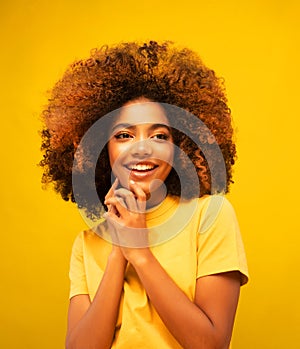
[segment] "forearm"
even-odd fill
[[[146,252],[143,257],[131,261],[152,303],[163,321],[170,332],[184,348],[201,349],[218,348],[216,336],[216,331],[213,324],[206,314],[185,295],[169,276],[152,254],[151,252]]]
[[[89,348],[94,349],[110,348],[113,340],[115,328],[117,320],[124,279],[124,274],[126,265],[126,261],[124,260],[120,262],[120,258],[113,253],[109,257],[105,271],[96,294],[88,309],[76,325],[69,330],[66,341],[66,345],[67,349],[85,349]]]

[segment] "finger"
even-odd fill
[[[127,213],[128,215],[128,209],[127,211],[126,205],[123,199],[119,197],[115,197],[115,196],[110,198],[105,201],[106,203],[104,204],[108,205],[112,205],[115,208],[117,212],[116,211],[116,216],[120,216],[124,217]],[[109,212],[112,213],[112,211]]]
[[[110,204],[107,205],[108,211],[109,212],[111,212],[117,215],[118,214],[116,209],[115,206],[114,206]]]
[[[121,218],[120,218],[115,214],[111,212],[107,212],[103,214],[103,216],[109,224],[109,225],[115,227],[113,228],[117,228],[119,226],[124,226],[124,224]]]
[[[111,237],[113,244],[120,246],[132,248],[143,247],[149,247],[148,234],[148,228],[139,228],[129,227],[125,225],[121,220],[106,212],[105,216],[107,221],[109,233]]]
[[[108,192],[105,197],[105,199],[113,196],[114,194],[114,192],[117,187],[119,183],[119,181],[117,177],[114,182]]]
[[[144,212],[146,208],[146,204],[147,198],[146,194],[140,186],[135,182],[131,180],[130,181],[130,188],[131,190],[134,194],[137,200],[137,206],[138,210]]]
[[[130,180],[130,188],[133,193],[134,193],[136,198],[140,201],[146,201],[147,199],[146,194],[143,190],[139,185],[139,184],[135,182],[132,180]]]
[[[106,198],[112,197],[114,194],[114,192],[117,187],[119,183],[118,178],[116,178],[114,182],[108,192],[106,196],[105,195],[105,199],[106,201]],[[105,201],[104,200],[104,203],[107,207],[108,211],[114,211],[115,214],[115,210],[111,205],[107,205]]]
[[[122,188],[115,191],[115,196],[118,197],[122,198],[126,206],[125,206],[129,211],[133,212],[137,212],[138,210],[137,202],[135,197],[133,193],[126,189]]]

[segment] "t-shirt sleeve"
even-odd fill
[[[81,294],[88,294],[88,289],[87,285],[85,268],[84,264],[83,251],[83,232],[77,236],[74,242],[72,249],[69,274],[70,282],[70,293],[69,298],[71,299],[73,296]]]
[[[197,278],[209,275],[233,271],[239,271],[241,275],[241,285],[247,283],[248,279],[248,268],[243,244],[238,223],[235,212],[231,204],[225,197],[221,196],[211,196],[205,204],[200,222],[200,226],[197,238]]]

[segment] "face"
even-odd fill
[[[158,189],[165,180],[172,169],[172,165],[174,153],[174,146],[168,120],[163,109],[158,103],[141,100],[137,100],[128,103],[122,108],[121,112],[113,124],[111,130],[111,137],[108,143],[108,150],[110,162],[114,174],[119,180],[123,187],[129,188],[129,180],[133,180],[139,184],[146,194]]]

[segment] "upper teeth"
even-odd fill
[[[141,171],[150,170],[154,168],[154,165],[138,164],[136,165],[132,165],[128,167],[132,170],[137,170]]]

